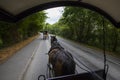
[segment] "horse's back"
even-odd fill
[[[63,48],[59,43],[56,37],[55,36],[51,36],[51,47],[49,51],[49,55],[48,53],[49,57],[49,62],[52,64],[55,76],[59,76],[73,74],[75,73],[75,63],[73,58],[71,54],[72,53],[70,53]]]
[[[51,60],[53,61],[51,61],[54,67],[54,68],[60,68],[58,67],[62,66],[61,69],[61,74],[59,74],[59,76],[61,75],[65,75],[74,74],[75,72],[75,64],[74,60],[72,56],[69,52],[64,50],[65,49],[58,49],[60,50],[56,51],[56,53],[52,53],[52,57]],[[55,73],[56,71],[57,73],[57,69],[54,69],[56,70]],[[58,76],[58,75],[57,75],[57,76]]]

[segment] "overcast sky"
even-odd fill
[[[48,18],[46,19],[46,23],[53,24],[57,22],[60,18],[62,16],[63,8],[64,7],[58,7],[54,8],[51,8],[44,11],[47,13]]]

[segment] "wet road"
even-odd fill
[[[21,77],[25,71],[28,65],[28,64],[30,61],[33,54],[36,50],[40,43],[41,42],[37,39],[39,38],[36,39],[26,46],[19,51],[15,54],[9,59],[4,63],[2,64],[0,64],[0,80],[21,80]]]
[[[47,51],[48,53],[50,46],[50,41],[48,40],[41,40],[41,38],[39,37],[36,39],[28,45],[19,51],[5,63],[0,65],[0,80],[37,80],[38,76],[40,75],[44,75],[46,74],[48,59]],[[58,38],[58,39],[61,45],[73,55],[76,62],[77,63],[82,67],[80,69],[77,65],[76,69],[78,73],[82,73],[87,71],[85,70],[89,70],[88,68],[92,69],[90,70],[95,70],[102,69],[103,67],[103,55],[99,52],[85,47],[77,44],[68,40],[63,39],[59,37]],[[107,62],[109,65],[109,71],[108,80],[119,80],[120,78],[120,60],[108,55],[107,58],[108,61]],[[85,67],[86,65],[88,67]],[[83,66],[84,64],[85,66]]]
[[[66,40],[62,38],[58,37],[59,41],[63,47],[69,51],[73,55],[75,59],[77,59],[78,64],[87,66],[89,68],[87,68],[83,66],[81,67],[88,70],[90,70],[88,69],[95,71],[93,70],[103,69],[103,64],[104,66],[103,61],[104,63],[103,54],[103,53],[97,51],[89,48],[87,48],[83,46],[79,45],[76,43],[72,42],[68,40]],[[112,57],[113,56],[107,55],[107,63],[109,66],[109,68],[107,80],[120,80],[120,59]],[[82,70],[82,72],[86,71],[82,69],[78,69],[78,70],[80,74]]]
[[[38,48],[34,56],[32,61],[31,62],[31,63],[28,68],[25,74],[22,79],[23,80],[37,80],[39,75],[46,75],[47,69],[48,59],[48,55],[47,54],[49,50],[50,46],[50,44],[49,40],[40,40],[40,43]]]

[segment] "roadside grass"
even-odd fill
[[[35,36],[31,37],[30,37],[27,39],[13,45],[2,49],[0,49],[0,64],[4,63],[6,61],[13,55],[22,48],[28,44],[32,41],[37,38],[38,35]]]
[[[72,40],[65,38],[61,36],[58,37],[60,37],[67,40],[75,43],[80,45],[84,47],[86,47],[99,52],[102,53],[103,53],[103,49],[102,49],[92,46],[85,44]],[[118,52],[116,52],[108,51],[106,49],[105,53],[109,55],[113,56],[120,59],[120,53]]]

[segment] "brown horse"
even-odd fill
[[[52,64],[54,73],[55,76],[59,76],[73,74],[75,73],[75,63],[73,58],[71,54],[62,47],[58,42],[55,36],[51,36],[51,47],[49,53],[48,52],[49,58],[49,63]]]

